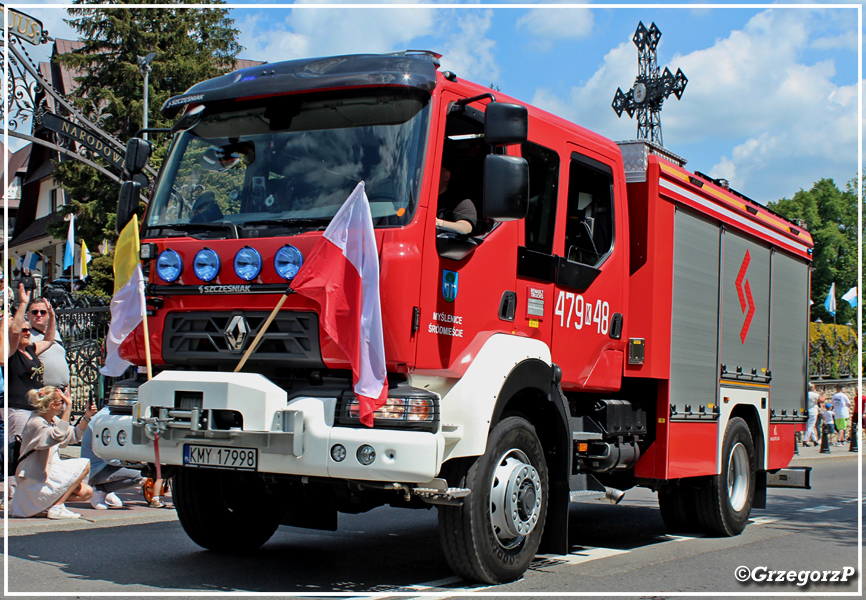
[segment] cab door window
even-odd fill
[[[565,245],[566,257],[568,261],[596,267],[602,263],[612,248],[614,239],[613,202],[613,184],[612,173],[609,167],[590,158],[575,154],[570,162],[567,216],[565,231]]]
[[[483,170],[484,158],[490,151],[490,147],[484,142],[483,131],[483,112],[471,107],[459,105],[453,105],[447,117],[440,178],[437,217],[445,229],[468,235],[481,235],[489,231],[489,225],[484,221],[482,208],[483,188]],[[453,224],[462,222],[468,226],[468,230],[455,228]]]

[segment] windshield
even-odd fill
[[[411,220],[417,203],[427,129],[429,95],[415,90],[372,90],[361,96],[280,97],[239,110],[204,113],[192,128],[176,134],[145,217],[148,236],[189,235],[212,237],[262,237],[326,226],[360,180],[364,181],[375,226],[402,226]]]

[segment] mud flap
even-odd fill
[[[766,509],[767,491],[767,472],[762,470],[756,472],[755,491],[752,507],[754,509]]]
[[[570,547],[568,540],[569,520],[570,492],[568,482],[560,480],[552,480],[549,495],[548,509],[545,528],[538,552],[542,554],[555,554],[564,555],[569,553]]]

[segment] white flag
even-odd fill
[[[853,287],[840,298],[846,301],[850,304],[852,308],[856,308],[858,304],[858,294],[856,286]]]

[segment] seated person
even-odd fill
[[[453,166],[447,158],[443,158],[440,177],[437,217],[435,226],[444,228],[467,235],[471,234],[477,224],[477,212],[474,203],[456,190],[449,189],[449,184],[452,178]]]
[[[94,491],[90,501],[92,507],[98,510],[104,510],[110,508],[123,508],[123,502],[114,492],[129,488],[140,488],[144,479],[140,471],[105,462],[94,453],[92,448],[93,428],[89,424],[82,437],[80,456],[90,461],[90,468],[89,483]]]
[[[190,213],[189,222],[194,223],[199,223],[210,222],[222,219],[223,214],[216,202],[214,193],[210,190],[201,194],[195,202]]]

